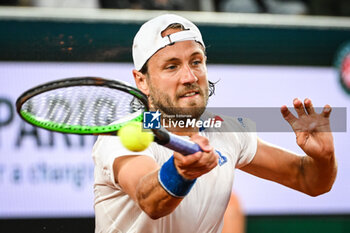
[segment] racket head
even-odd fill
[[[63,133],[76,134],[112,134],[118,131],[122,126],[131,121],[143,121],[143,111],[148,111],[148,102],[147,98],[141,91],[127,83],[122,81],[105,79],[97,77],[77,77],[58,80],[46,83],[32,88],[22,94],[16,101],[16,109],[21,118],[32,125],[49,130]]]

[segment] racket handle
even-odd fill
[[[184,139],[178,136],[173,134],[169,134],[169,142],[163,146],[178,152],[184,155],[194,154],[195,153],[199,151],[202,151],[199,145],[191,141],[187,140]]]

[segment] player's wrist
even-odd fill
[[[187,179],[180,174],[179,173],[176,168],[175,165],[174,161],[174,157],[172,156],[168,161],[164,163],[159,171],[158,176],[158,180],[160,184],[167,193],[174,197],[181,198],[185,197],[190,191],[196,181],[196,179]]]
[[[178,159],[177,161],[176,156],[174,156],[174,165],[176,169],[178,174],[184,178],[186,180],[192,180],[198,178],[196,177],[189,177],[186,173],[188,173],[188,171],[186,172],[186,170],[185,170],[179,167],[182,167],[179,164]],[[176,153],[175,151],[174,155]]]

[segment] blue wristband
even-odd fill
[[[170,195],[178,198],[182,198],[186,196],[189,192],[194,184],[196,180],[197,179],[189,180],[188,180],[184,178],[178,173],[174,163],[174,158],[172,155],[171,157],[168,161],[163,164],[158,174],[158,179],[160,184]]]

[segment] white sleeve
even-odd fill
[[[237,121],[239,121],[242,131],[240,134],[240,146],[241,150],[238,158],[236,164],[236,168],[240,168],[243,167],[248,164],[252,161],[256,153],[257,147],[257,139],[256,126],[254,122],[249,119],[245,118],[237,118]]]
[[[113,167],[114,160],[119,157],[131,155],[145,155],[154,158],[153,154],[150,152],[149,147],[145,150],[141,152],[134,152],[127,149],[122,145],[118,136],[99,136],[93,148],[92,154],[95,165],[95,170],[96,168],[95,174],[95,178],[101,182],[109,184],[109,185],[118,186],[115,182]]]

